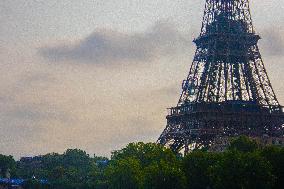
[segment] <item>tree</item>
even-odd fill
[[[121,150],[116,151],[112,152],[112,156],[111,159],[114,160],[118,159],[122,159],[130,157],[134,158],[140,161],[142,167],[145,167],[149,165],[153,162],[157,162],[161,160],[163,160],[170,163],[175,163],[177,162],[177,158],[176,156],[171,150],[164,147],[158,144],[152,143],[144,143],[141,142],[137,143],[131,143]]]
[[[6,177],[8,172],[12,173],[12,177],[15,173],[16,163],[13,157],[12,156],[8,156],[0,154],[0,177]]]
[[[219,189],[225,189],[229,188],[234,189],[268,189],[272,188],[274,181],[275,177],[273,176],[271,167],[270,163],[260,156],[258,152],[244,153],[236,151],[230,152],[225,152],[217,162],[210,169],[210,175],[211,183],[213,183],[214,188]]]
[[[45,183],[47,184],[42,183],[38,180],[34,179],[29,179],[25,181],[23,185],[23,188],[26,189],[48,189],[50,188],[49,184]]]
[[[108,189],[108,185],[106,176],[105,171],[107,167],[102,167],[102,165],[98,165],[95,163],[93,163],[91,170],[89,174],[88,185],[90,188],[101,189]]]
[[[76,189],[80,188],[84,189],[87,188],[87,183],[88,177],[91,167],[91,159],[88,154],[84,151],[79,149],[68,149],[65,153],[61,155],[55,154],[53,156],[53,160],[49,155],[47,163],[44,157],[43,161],[45,164],[51,166],[45,168],[49,169],[54,166],[49,163],[54,162],[57,167],[54,167],[53,172],[55,171],[56,172],[49,176],[56,175],[58,175],[57,179],[54,179],[52,183],[54,187],[60,188],[64,187],[72,189],[72,188]]]
[[[39,179],[44,178],[49,180],[53,188],[58,188],[62,189],[66,188],[70,189],[74,188],[79,189],[79,188],[86,189],[90,171],[91,171],[91,166],[93,161],[85,151],[78,149],[69,149],[62,154],[52,153],[40,156],[29,158],[26,162],[24,157],[18,164],[18,173],[21,178],[30,178],[34,176]]]
[[[105,171],[108,166],[109,162],[109,159],[105,157],[97,156],[94,153],[94,158],[92,158],[92,162],[91,167],[88,178],[88,185],[90,188],[101,189],[108,189],[107,180],[106,176]]]
[[[145,177],[143,187],[143,189],[184,189],[186,185],[186,181],[185,179],[184,172],[182,171],[180,166],[176,164],[171,164],[162,160],[159,162],[155,162],[151,163],[147,168],[146,166],[144,173],[145,173]]]
[[[142,185],[143,177],[142,172],[142,168],[140,164],[139,160],[130,157],[128,158],[120,159],[112,162],[108,168],[106,170],[106,175],[108,179],[108,184],[110,189],[140,189]]]
[[[107,173],[112,176],[107,177],[114,188],[119,185],[122,189],[123,188],[130,186],[130,188],[147,188],[160,189],[172,188],[170,189],[179,188],[183,189],[185,181],[184,176],[181,168],[179,159],[177,157],[171,150],[157,144],[151,143],[145,144],[141,142],[137,143],[132,143],[128,145],[124,148],[118,151],[113,152],[110,165],[107,169]]]
[[[183,161],[183,167],[185,174],[188,186],[188,188],[197,189],[205,189],[211,185],[209,174],[209,168],[215,164],[218,159],[219,157],[220,159],[221,154],[213,153],[206,152],[197,150],[198,151],[194,151],[186,156]]]
[[[228,149],[231,150],[235,150],[243,152],[251,152],[255,151],[259,148],[259,144],[254,140],[253,140],[246,136],[241,136],[236,138],[231,141]]]
[[[88,154],[84,151],[79,149],[68,149],[63,155],[63,160],[62,160],[65,167],[74,167],[79,170],[83,170],[85,171],[90,168],[91,160],[91,159]]]
[[[261,155],[268,161],[269,161],[272,166],[273,173],[276,177],[275,186],[272,188],[277,189],[282,189],[284,185],[284,148],[279,147],[275,146],[267,146],[261,151]]]

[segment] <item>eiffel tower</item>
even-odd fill
[[[260,36],[255,33],[252,22],[249,5],[249,0],[206,0],[205,9],[200,36],[193,41],[198,46],[187,78],[182,82],[182,92],[180,98],[176,107],[170,108],[167,117],[167,125],[158,140],[159,143],[170,148],[174,151],[187,153],[192,149],[209,148],[234,136],[244,135],[255,138],[264,137],[270,138],[275,137],[283,138],[284,129],[283,125],[284,121],[284,116],[283,109],[280,105],[273,90],[269,79],[257,44]]]

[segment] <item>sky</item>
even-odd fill
[[[143,141],[148,142],[155,142],[166,125],[167,108],[176,105],[181,89],[181,81],[187,76],[195,48],[192,40],[199,35],[205,0],[79,0],[0,0],[0,154],[12,154],[16,158],[27,156],[57,152],[61,153],[69,148],[79,148],[85,150],[90,154],[109,156],[111,151],[119,149],[131,142]],[[251,12],[255,29],[262,37],[259,45],[267,71],[280,103],[284,104],[284,22],[284,1],[274,0],[250,0]]]

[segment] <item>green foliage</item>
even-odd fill
[[[17,166],[18,172],[19,177],[24,178],[31,178],[34,176],[37,178],[46,178],[51,182],[52,188],[58,189],[62,189],[66,188],[71,189],[78,189],[80,188],[85,189],[92,185],[90,183],[90,174],[92,170],[92,165],[94,165],[98,157],[91,158],[86,152],[78,149],[69,149],[62,154],[52,153],[41,156],[35,157],[31,160],[27,161],[20,161]]]
[[[274,181],[275,177],[273,176],[271,167],[269,162],[262,157],[257,152],[245,153],[235,151],[233,152],[225,152],[217,162],[217,163],[212,166],[210,170],[210,179],[213,184],[214,188],[223,189],[231,188],[232,189],[268,189],[272,188]]]
[[[9,172],[13,175],[10,176],[14,176],[15,174],[16,163],[13,157],[12,156],[8,156],[0,154],[0,178],[2,177],[6,177],[7,172]]]
[[[282,189],[284,185],[284,148],[273,146],[267,146],[269,147],[265,147],[261,152],[261,155],[268,161],[269,161],[272,166],[273,174],[275,175],[276,179],[274,189]]]
[[[39,182],[38,180],[34,179],[29,179],[25,181],[23,185],[23,188],[26,189],[49,189],[49,185],[47,184],[44,185]]]
[[[245,136],[239,136],[241,137],[234,138],[231,142],[228,149],[231,150],[235,150],[243,152],[251,152],[255,151],[259,148],[259,144],[254,140],[252,140],[249,138]]]
[[[147,167],[146,167],[144,172],[145,174],[143,189],[184,189],[186,185],[186,181],[185,178],[184,173],[179,165],[166,162],[162,160],[158,163],[159,162],[154,162]]]
[[[97,161],[95,160],[92,165],[91,168],[89,175],[88,184],[88,185],[90,188],[101,189],[108,189],[108,185],[106,175],[105,173],[106,165],[101,165],[95,162]]]
[[[184,158],[183,163],[183,167],[186,177],[188,185],[188,188],[197,189],[204,189],[211,185],[209,172],[209,168],[214,165],[215,165],[218,159],[219,157],[220,159],[221,154],[213,153],[206,152],[197,150],[189,154]]]
[[[158,162],[161,160],[163,160],[170,163],[174,163],[178,161],[175,154],[169,149],[163,147],[163,146],[153,143],[149,143],[145,144],[145,143],[140,142],[138,143],[131,143],[121,150],[112,152],[112,160],[124,159],[125,158],[131,157],[136,159],[140,162],[142,167],[145,167],[149,165],[153,162]]]
[[[131,143],[126,147],[121,150],[113,152],[112,157],[111,163],[107,171],[114,172],[121,177],[111,175],[110,173],[109,180],[110,187],[115,189],[126,188],[130,187],[131,188],[155,189],[180,188],[180,189],[184,188],[185,182],[184,175],[181,170],[180,163],[178,159],[174,153],[170,150],[163,147],[157,144],[151,143],[143,144],[145,143]],[[128,176],[126,172],[133,172],[133,177]],[[131,166],[127,168],[126,164],[130,164]],[[123,175],[129,179],[122,178],[122,175]]]
[[[137,189],[141,188],[143,176],[142,175],[142,168],[140,164],[139,160],[129,157],[128,158],[120,159],[113,161],[107,169],[106,172],[107,177],[109,181],[109,188],[112,189]]]

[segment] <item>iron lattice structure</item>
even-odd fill
[[[186,154],[189,150],[204,147],[210,147],[226,138],[241,135],[246,135],[252,137],[283,137],[283,120],[284,116],[282,108],[279,103],[274,92],[269,79],[257,44],[260,36],[255,33],[252,22],[248,0],[206,0],[205,9],[200,36],[194,40],[197,48],[187,79],[182,82],[182,93],[176,107],[170,108],[167,118],[167,126],[157,141],[163,145],[170,147],[173,151],[179,151],[184,150]]]

